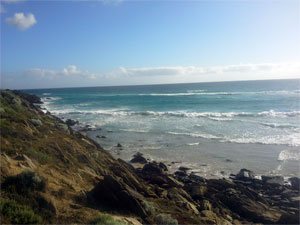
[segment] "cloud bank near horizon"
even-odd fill
[[[128,85],[174,83],[212,82],[217,81],[250,80],[275,79],[296,78],[300,78],[300,62],[286,62],[284,63],[254,63],[238,64],[215,66],[172,66],[150,67],[120,67],[110,71],[104,72],[93,72],[82,69],[76,65],[69,65],[60,69],[38,68],[32,68],[19,73],[15,72],[8,74],[2,74],[3,81],[1,88],[35,88],[89,86],[103,86]]]
[[[129,68],[121,67],[115,72],[117,73],[129,76],[157,76],[180,75],[196,75],[215,74],[238,73],[248,73],[252,72],[261,73],[263,72],[268,73],[300,73],[300,63],[295,62],[293,63],[267,63],[253,64],[249,63],[247,64],[242,64],[219,66],[204,67],[190,66],[185,66],[163,67],[155,67],[133,68]]]
[[[47,69],[41,68],[34,68],[26,70],[23,74],[28,76],[40,78],[55,79],[62,77],[62,76],[67,77],[72,77],[76,76],[85,78],[94,79],[95,79],[95,74],[91,73],[90,72],[86,70],[84,71],[80,69],[75,65],[69,65],[64,68],[60,70]]]

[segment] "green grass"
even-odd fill
[[[127,223],[115,220],[112,216],[106,214],[102,214],[97,217],[97,218],[90,222],[92,223],[89,224],[102,225],[128,225]]]
[[[29,157],[34,159],[38,161],[39,163],[44,164],[48,163],[52,161],[52,157],[43,152],[39,150],[37,150],[33,148],[28,148],[30,149],[27,149],[24,153],[29,156]]]
[[[42,219],[39,215],[35,214],[33,210],[25,206],[21,205],[16,202],[12,200],[4,199],[0,199],[0,207],[1,217],[3,220],[13,224],[38,224],[42,223]]]

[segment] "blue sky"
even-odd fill
[[[130,1],[51,1],[1,0],[1,88],[32,88],[116,85],[191,82],[234,80],[292,78],[300,77],[300,4],[298,0],[268,1]]]

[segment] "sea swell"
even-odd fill
[[[213,120],[223,121],[230,120],[227,118],[244,117],[277,117],[281,118],[290,117],[300,117],[300,111],[280,112],[272,110],[255,113],[249,112],[195,112],[173,111],[164,111],[166,112],[158,111],[133,111],[121,109],[102,109],[96,110],[90,109],[84,110],[80,109],[68,108],[66,109],[52,109],[51,112],[55,114],[93,114],[117,116],[130,116],[134,115],[149,116],[154,116],[185,117],[189,118],[206,117]],[[275,125],[265,123],[261,125],[277,127]],[[285,125],[279,126],[278,127],[285,127]]]

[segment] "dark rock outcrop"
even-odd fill
[[[295,190],[296,190],[300,191],[300,178],[296,177],[292,177],[290,178],[289,179],[290,183],[291,181],[291,187]]]
[[[138,152],[137,152],[130,161],[132,163],[136,163],[145,164],[147,163],[147,159],[144,157],[142,153]]]
[[[237,175],[236,174],[236,179],[243,180],[247,180],[254,179],[255,177],[255,175],[253,171],[246,169],[241,169]]]
[[[147,217],[147,213],[142,204],[144,197],[136,191],[130,187],[120,178],[114,177],[110,175],[106,175],[104,179],[97,184],[91,192],[92,200],[98,205],[99,205],[114,209],[117,209],[121,211],[133,213],[142,217],[143,218]]]
[[[66,122],[67,125],[69,126],[73,126],[79,124],[79,122],[71,119],[67,119]]]

